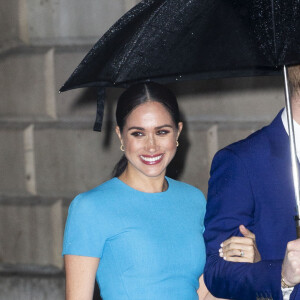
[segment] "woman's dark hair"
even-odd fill
[[[169,112],[171,117],[175,125],[178,129],[178,124],[180,121],[180,115],[177,100],[174,94],[165,86],[152,82],[147,82],[145,83],[141,83],[135,84],[131,86],[122,93],[118,100],[116,111],[116,122],[120,129],[120,132],[122,132],[128,116],[135,108],[144,103],[150,101],[154,101],[162,104]],[[113,177],[117,177],[121,175],[126,168],[127,164],[127,159],[124,154],[120,161],[116,165],[113,171]]]

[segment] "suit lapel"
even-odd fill
[[[266,129],[266,133],[268,137],[270,144],[270,158],[272,165],[272,176],[276,176],[278,180],[277,183],[279,184],[278,191],[280,198],[278,201],[282,201],[284,211],[282,211],[283,214],[287,213],[291,216],[289,218],[290,226],[295,227],[294,224],[293,217],[296,213],[295,193],[294,192],[292,169],[290,149],[289,138],[287,132],[286,132],[282,122],[281,117],[282,109],[273,121]],[[299,163],[297,159],[298,168],[299,170]]]

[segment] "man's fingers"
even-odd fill
[[[299,251],[300,253],[300,239],[296,239],[298,240],[295,240],[288,242],[287,247],[287,251]]]
[[[300,283],[300,239],[297,239],[292,241],[288,242],[285,256],[282,267],[282,276],[284,277],[285,281],[288,285],[293,286]]]

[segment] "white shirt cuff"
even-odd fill
[[[289,300],[290,298],[290,296],[293,291],[294,287],[290,287],[292,288],[281,288],[283,296],[283,300]]]

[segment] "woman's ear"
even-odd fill
[[[122,138],[119,126],[116,126],[115,130],[118,137],[122,145]]]
[[[181,122],[179,122],[178,125],[177,139],[177,141],[179,137],[183,127],[183,123]]]

